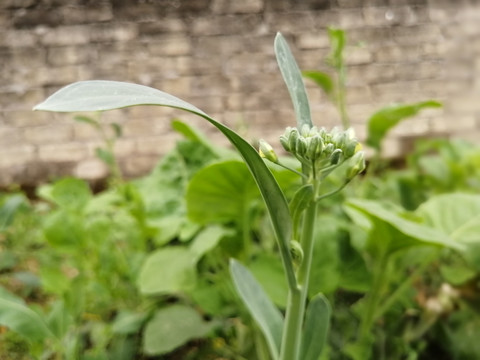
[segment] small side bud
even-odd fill
[[[333,144],[331,143],[330,143],[325,146],[324,151],[327,156],[331,154],[332,154],[332,153],[335,149]]]
[[[350,140],[350,141],[345,147],[345,156],[348,158],[352,157],[357,151],[357,148],[359,144],[358,141],[354,140]]]
[[[298,137],[296,142],[295,151],[297,156],[302,156],[302,157],[306,154],[307,146],[307,142],[305,138],[303,137]]]
[[[297,129],[292,127],[289,133],[288,138],[289,147],[291,152],[295,152],[296,148],[296,144],[299,137],[299,134]]]
[[[337,165],[340,161],[343,154],[342,150],[340,149],[335,149],[330,157],[330,163],[333,165]]]
[[[265,140],[261,139],[259,141],[259,154],[261,157],[266,159],[274,163],[278,163],[278,157],[274,151],[270,144],[268,144]]]
[[[318,152],[317,150],[321,141],[320,137],[318,135],[311,137],[307,138],[308,142],[307,151],[307,156],[311,161],[315,161],[317,157]]]
[[[295,240],[291,240],[290,243],[290,251],[292,258],[293,262],[298,266],[302,263],[304,255],[304,253],[302,248],[299,242]]]
[[[285,135],[281,135],[280,138],[280,142],[283,147],[287,152],[291,152],[291,150],[289,144],[288,139]]]
[[[352,179],[359,174],[364,170],[366,166],[365,161],[365,156],[363,151],[359,151],[355,153],[355,154],[351,159],[351,165],[348,169],[346,174],[347,180],[351,180]]]

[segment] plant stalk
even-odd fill
[[[294,288],[290,288],[288,298],[285,322],[283,332],[282,345],[279,360],[299,360],[302,334],[302,329],[306,305],[306,301],[308,293],[308,287],[313,251],[313,234],[316,215],[316,203],[312,202],[306,210],[303,224],[301,244],[304,251],[304,258],[298,270],[297,277],[298,286]]]
[[[371,331],[373,325],[376,319],[377,308],[381,301],[381,295],[387,276],[389,259],[389,255],[384,253],[382,255],[379,263],[375,270],[374,279],[371,291],[367,299],[366,310],[361,322],[360,333],[360,342],[364,342],[369,338]]]

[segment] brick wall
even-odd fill
[[[274,143],[285,127],[294,123],[290,101],[278,71],[273,51],[273,39],[278,30],[285,35],[302,69],[324,69],[323,60],[328,51],[327,26],[341,27],[347,31],[348,103],[354,126],[361,137],[365,135],[364,123],[373,110],[394,102],[410,102],[433,98],[444,101],[444,109],[424,112],[420,117],[403,123],[389,137],[385,156],[395,156],[401,153],[409,139],[425,135],[458,136],[474,140],[479,136],[480,96],[480,5],[478,1],[415,0],[184,0],[0,0],[0,186],[11,183],[34,184],[68,173],[91,179],[106,176],[105,170],[93,154],[101,141],[99,135],[86,125],[74,122],[72,115],[32,112],[31,108],[59,88],[76,80],[105,79],[134,82],[158,88],[191,102],[214,117],[253,139],[263,136]],[[122,123],[125,136],[118,142],[116,150],[125,174],[133,177],[147,172],[161,155],[174,144],[176,138],[170,131],[169,120],[175,116],[194,122],[216,141],[225,142],[215,129],[190,115],[166,108],[139,107],[104,113],[102,121]],[[315,124],[329,127],[339,123],[338,114],[314,85],[308,84]]]

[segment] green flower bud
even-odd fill
[[[335,149],[333,144],[331,143],[330,143],[325,146],[324,151],[325,155],[329,156],[330,155],[332,154]]]
[[[316,134],[315,136],[307,138],[307,158],[310,160],[315,161],[318,155],[318,148],[321,141],[320,137]]]
[[[289,144],[288,139],[285,135],[281,135],[280,138],[280,142],[284,149],[288,152],[292,151],[291,150]]]
[[[288,136],[288,142],[290,150],[290,152],[295,152],[296,150],[296,144],[299,137],[299,134],[297,129],[295,128],[289,128],[291,129]]]
[[[296,140],[295,152],[297,156],[302,156],[302,157],[306,154],[307,146],[307,142],[305,138],[303,137],[298,137],[297,142]]]
[[[295,240],[291,240],[290,243],[290,251],[292,258],[293,261],[297,266],[301,264],[303,260],[304,254],[303,250],[299,242]]]
[[[314,126],[310,128],[308,135],[309,137],[313,137],[317,135],[318,135],[318,131],[319,131],[317,127],[315,126]]]
[[[270,144],[268,144],[265,140],[261,139],[259,141],[259,154],[261,157],[266,159],[274,163],[278,163],[278,157],[274,151]]]
[[[331,155],[330,158],[330,163],[333,165],[335,165],[339,163],[341,159],[343,153],[341,149],[335,149]]]
[[[351,128],[348,128],[345,132],[347,139],[348,140],[352,140],[356,139],[356,137],[354,129],[350,127]]]
[[[351,158],[350,163],[351,164],[347,170],[346,174],[347,180],[351,180],[352,179],[359,174],[364,170],[366,166],[365,161],[365,156],[363,151],[357,151],[353,157]]]
[[[357,150],[357,146],[359,145],[358,141],[354,140],[351,140],[345,147],[345,156],[348,158],[352,157],[356,152]]]

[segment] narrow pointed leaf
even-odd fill
[[[345,31],[340,29],[333,28],[329,28],[328,33],[331,46],[331,52],[329,55],[329,60],[330,64],[338,70],[342,69],[344,67],[343,58],[343,53],[346,41]]]
[[[323,294],[317,294],[310,302],[307,309],[305,326],[303,335],[300,360],[318,360],[325,346],[327,338],[331,315],[331,308],[329,303]]]
[[[302,75],[286,41],[282,35],[278,33],[275,39],[274,47],[277,61],[291,98],[293,103],[297,121],[297,126],[299,129],[305,124],[312,126],[311,116],[309,103],[305,87],[303,82]]]
[[[283,323],[283,317],[280,312],[273,303],[256,280],[249,270],[238,262],[232,259],[230,262],[230,270],[236,290],[260,328],[266,339],[273,359],[278,359],[281,342]]]
[[[371,116],[368,121],[368,133],[366,142],[370,146],[378,150],[381,148],[381,143],[390,129],[396,125],[401,121],[407,118],[414,116],[423,109],[428,108],[438,108],[442,106],[439,102],[431,100],[412,104],[405,104],[386,107],[378,111]]]
[[[274,177],[257,152],[250,144],[232,130],[212,118],[196,107],[176,97],[162,91],[141,85],[121,82],[96,80],[78,82],[61,89],[49,97],[42,103],[35,106],[34,110],[39,110],[60,112],[103,111],[139,105],[156,105],[176,108],[190,112],[202,117],[212,124],[225,135],[240,153],[244,159],[260,190],[270,215],[273,226],[277,237],[288,279],[291,284],[295,282],[293,269],[291,263],[288,245],[291,238],[292,225],[287,202],[284,195]]]

